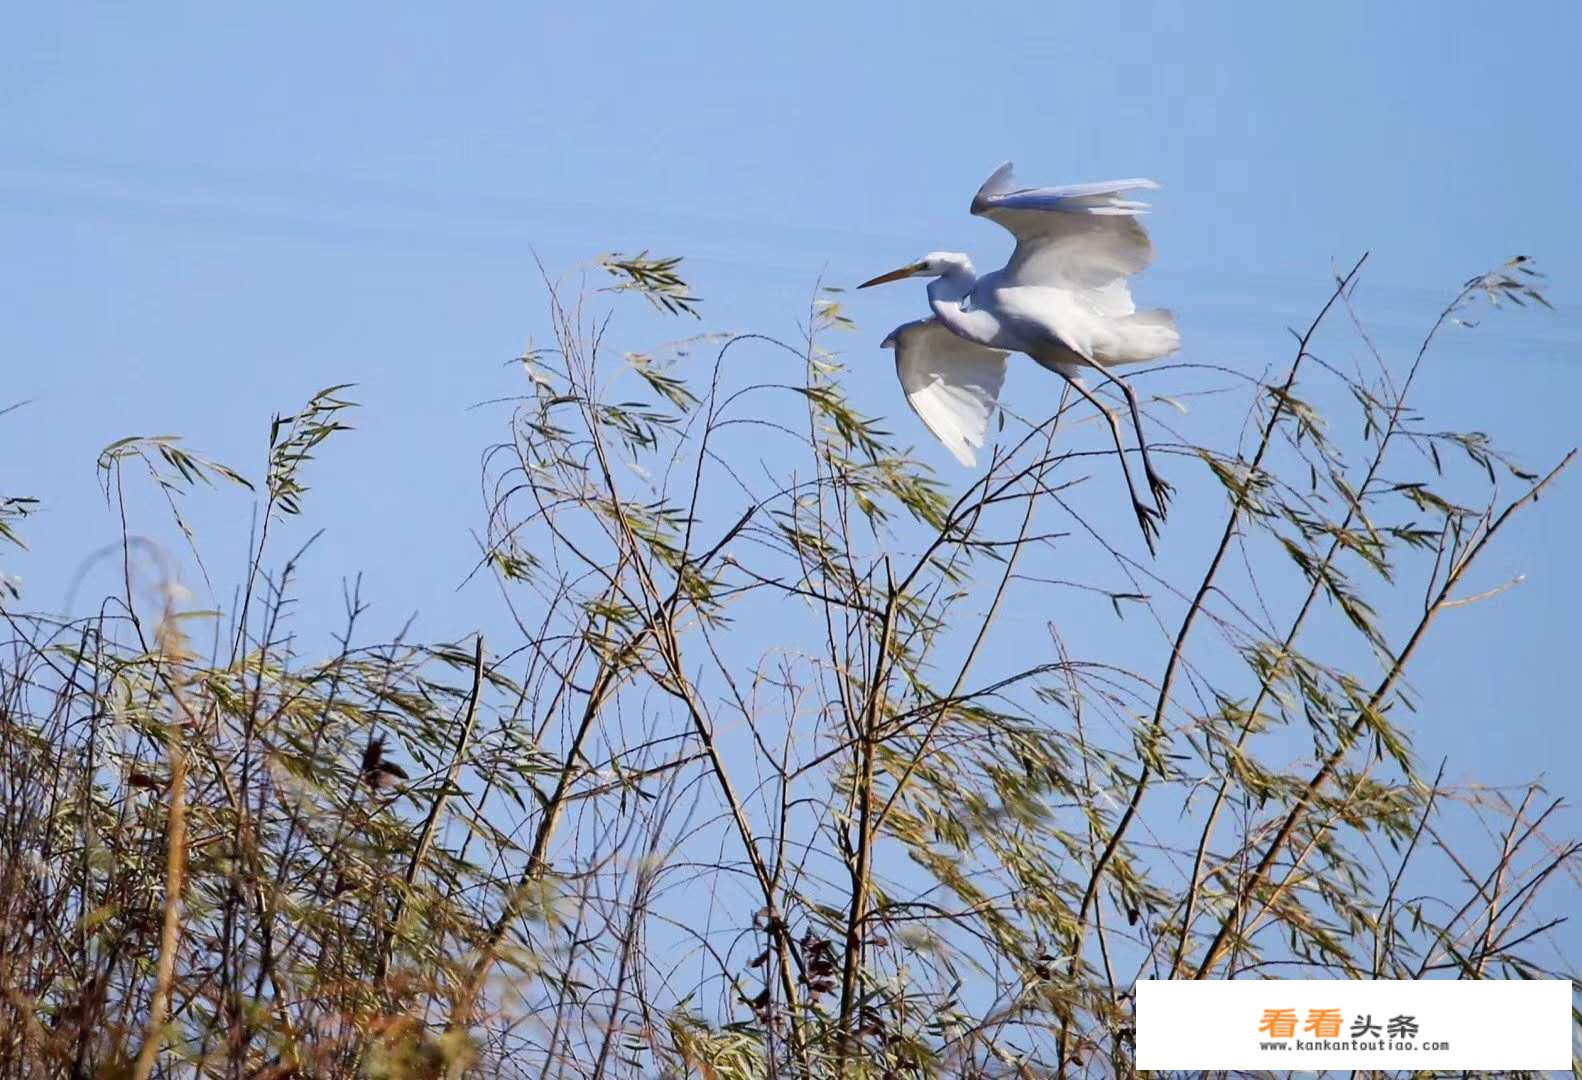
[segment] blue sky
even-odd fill
[[[969,250],[988,267],[1007,251],[1007,238],[964,212],[972,191],[997,162],[1012,157],[1027,181],[1053,183],[1142,174],[1162,181],[1151,225],[1161,257],[1138,291],[1178,312],[1190,356],[1255,372],[1287,356],[1285,329],[1321,303],[1330,266],[1374,251],[1360,302],[1387,348],[1404,348],[1463,279],[1517,252],[1539,260],[1558,311],[1493,318],[1437,353],[1420,405],[1446,427],[1483,427],[1532,467],[1549,466],[1578,440],[1571,404],[1582,398],[1582,230],[1574,203],[1582,181],[1575,43],[1582,38],[1582,7],[1558,0],[1521,6],[1336,4],[794,5],[505,5],[452,9],[365,5],[272,7],[29,5],[9,12],[0,55],[0,406],[30,403],[0,419],[0,491],[46,498],[26,529],[32,552],[4,557],[39,607],[61,604],[86,560],[116,534],[93,479],[97,448],[128,433],[181,432],[195,448],[256,474],[268,418],[330,382],[358,382],[359,425],[313,473],[312,520],[327,530],[307,571],[330,617],[339,611],[339,577],[359,572],[391,629],[413,611],[433,636],[458,636],[486,621],[480,592],[458,592],[482,518],[475,469],[502,418],[472,405],[516,390],[506,362],[544,328],[536,256],[555,271],[612,248],[683,254],[710,326],[793,333],[817,279],[846,285],[936,248]],[[1510,783],[1564,762],[1554,787],[1578,796],[1582,739],[1569,678],[1582,637],[1573,611],[1582,583],[1573,552],[1582,500],[1572,476],[1491,556],[1486,585],[1523,572],[1527,584],[1441,629],[1416,669],[1419,752],[1452,757],[1451,773]],[[953,483],[961,476],[905,412],[878,339],[921,309],[921,288],[903,285],[852,299],[862,335],[845,343],[858,405],[892,420]],[[245,535],[206,548],[221,592],[239,577]],[[1021,400],[1047,385],[1019,368],[1009,387]],[[248,505],[240,495],[219,495],[213,521]]]

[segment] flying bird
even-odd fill
[[[1131,192],[1159,187],[1152,180],[1134,179],[1044,188],[1018,188],[1009,161],[996,169],[971,200],[970,213],[990,219],[1011,232],[1017,245],[1004,268],[978,276],[967,254],[940,251],[858,285],[858,289],[916,276],[934,278],[926,288],[933,317],[904,324],[885,338],[883,347],[894,349],[897,373],[910,406],[962,465],[973,466],[998,401],[1010,352],[1024,353],[1060,376],[1107,418],[1139,525],[1151,552],[1173,488],[1152,467],[1136,394],[1127,383],[1110,374],[1107,368],[1162,358],[1179,348],[1179,336],[1170,310],[1136,310],[1126,279],[1152,262],[1153,246],[1138,217],[1148,205],[1125,197]],[[1129,407],[1153,504],[1146,504],[1136,493],[1116,417],[1084,384],[1088,372],[1119,387]]]
[[[361,765],[361,775],[363,780],[372,791],[379,792],[387,792],[399,786],[401,782],[410,779],[408,773],[399,765],[385,758],[385,738],[381,735],[371,735],[363,753]]]

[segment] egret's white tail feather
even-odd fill
[[[1134,313],[1117,320],[1118,354],[1106,359],[1111,363],[1131,363],[1156,359],[1174,352],[1180,347],[1180,337],[1171,311],[1167,309],[1151,309]]]

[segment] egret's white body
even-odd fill
[[[1009,162],[995,171],[975,195],[970,211],[1000,224],[1016,237],[1016,249],[1005,267],[979,277],[967,255],[941,251],[864,283],[860,288],[913,276],[933,277],[927,290],[933,318],[897,327],[883,342],[896,350],[897,372],[909,402],[927,426],[963,465],[974,465],[997,403],[1009,352],[1022,352],[1067,380],[1108,418],[1137,515],[1149,545],[1171,490],[1150,463],[1134,391],[1104,369],[1164,357],[1179,348],[1179,336],[1169,310],[1136,310],[1126,279],[1151,263],[1153,247],[1138,217],[1147,205],[1123,197],[1131,191],[1158,187],[1153,181],[1138,179],[1048,188],[1016,188]],[[1088,390],[1081,377],[1089,370],[1118,385],[1128,401],[1157,512],[1136,497],[1115,417]]]

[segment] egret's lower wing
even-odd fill
[[[934,318],[902,325],[886,340],[895,346],[897,374],[908,402],[923,422],[963,466],[975,466],[977,449],[981,448],[1005,377],[1008,353],[978,345],[953,333]]]

